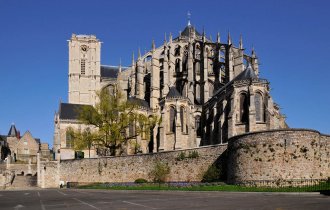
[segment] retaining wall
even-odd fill
[[[156,162],[160,161],[167,164],[170,169],[170,173],[167,177],[167,181],[201,181],[205,173],[213,163],[220,164],[221,156],[227,148],[227,144],[222,145],[216,145],[210,146],[187,150],[181,150],[151,154],[146,154],[117,157],[108,157],[93,159],[69,160],[64,160],[60,162],[45,162],[41,163],[40,170],[41,186],[44,188],[55,187],[59,187],[60,183],[75,182],[82,182],[86,183],[99,182],[134,182],[136,179],[141,178],[152,181],[150,173],[153,169]],[[195,158],[186,158],[182,160],[177,160],[177,158],[183,151],[188,156],[191,151],[198,151],[199,157]]]

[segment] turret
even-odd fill
[[[259,68],[257,55],[256,55],[254,47],[252,48],[251,57],[251,61],[252,67],[255,72],[255,73],[258,77],[259,73]]]

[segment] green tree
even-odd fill
[[[97,141],[98,138],[97,133],[93,132],[90,131],[92,130],[88,127],[81,132],[80,130],[78,131],[74,131],[70,126],[67,131],[69,135],[73,138],[74,142],[73,146],[74,150],[81,150],[88,149],[89,153],[89,158],[90,156],[90,152],[92,148],[95,141]]]
[[[110,155],[115,155],[122,149],[122,145],[130,140],[135,138],[139,135],[145,135],[145,139],[149,139],[150,131],[156,124],[160,120],[155,115],[147,116],[138,111],[138,105],[123,99],[122,94],[116,88],[115,94],[110,94],[107,88],[97,93],[99,101],[94,107],[90,106],[85,106],[80,112],[79,119],[82,123],[93,127],[93,132],[86,133],[85,135],[79,131],[75,131],[75,136],[83,141],[82,146],[90,146],[93,144],[110,151]],[[130,135],[127,131],[131,123],[135,124],[136,129],[133,135]]]

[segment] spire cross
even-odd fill
[[[191,24],[190,22],[191,18],[191,14],[189,10],[187,13],[188,22],[188,26],[192,25]]]

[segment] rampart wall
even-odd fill
[[[276,130],[261,132],[250,133],[237,136],[230,139],[228,145],[228,155],[227,170],[228,182],[234,184],[244,184],[267,180],[277,180],[277,182],[286,182],[299,179],[326,179],[330,177],[329,162],[330,140],[330,136],[322,135],[318,131],[303,129],[287,129],[285,130]]]
[[[317,131],[304,129],[287,129],[283,130],[277,130],[249,133],[233,137],[229,141],[228,145],[215,145],[186,150],[180,150],[150,154],[145,154],[116,157],[110,157],[75,160],[66,160],[50,162],[40,162],[38,175],[39,177],[38,183],[42,188],[59,187],[61,182],[64,186],[67,182],[74,182],[89,183],[98,182],[102,183],[109,182],[133,182],[140,177],[150,181],[152,180],[150,173],[153,169],[156,162],[160,161],[167,164],[170,169],[170,173],[167,178],[167,181],[201,181],[206,171],[213,165],[221,166],[225,165],[227,169],[227,182],[233,184],[257,184],[263,181],[271,181],[266,184],[271,185],[276,182],[288,183],[294,180],[316,180],[327,179],[330,175],[330,136],[321,134]],[[181,160],[177,159],[183,152],[187,157],[191,151],[196,151],[200,157],[194,158],[185,158]]]
[[[222,156],[221,156],[227,148],[227,144],[223,145],[216,145],[186,150],[180,150],[150,154],[145,154],[116,157],[110,157],[75,160],[64,160],[60,162],[42,162],[40,166],[40,185],[44,188],[59,187],[60,183],[75,182],[80,182],[89,183],[98,182],[102,183],[107,182],[133,182],[140,177],[150,181],[152,180],[150,173],[153,169],[156,162],[159,161],[168,165],[170,169],[170,173],[167,177],[167,181],[201,181],[205,173],[212,164],[220,164]],[[187,157],[191,151],[196,151],[200,157],[194,158],[186,158],[182,160],[178,160],[178,157],[183,151]]]

